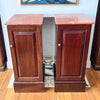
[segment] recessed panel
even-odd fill
[[[17,64],[18,67],[19,77],[34,77],[38,76],[38,73],[37,60],[36,44],[36,32],[13,32],[14,36],[15,47],[16,55],[17,62],[18,66]]]
[[[82,62],[83,55],[84,41],[84,36],[83,31],[65,31],[63,32],[62,45],[62,54],[61,69],[61,76],[80,76],[81,72]]]

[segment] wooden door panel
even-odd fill
[[[32,32],[13,32],[14,38],[15,47],[16,59],[17,64],[18,72],[19,77],[29,77],[27,78],[31,77],[29,78],[34,77],[38,77],[38,70],[37,59],[36,44],[36,32],[34,31]]]
[[[62,36],[60,37],[62,38],[58,38],[57,42],[58,44],[61,43],[61,46],[58,45],[57,48],[57,60],[56,79],[57,81],[62,80],[62,81],[73,80],[82,80],[84,75],[83,70],[85,66],[83,65],[85,64],[84,61],[85,60],[84,55],[86,48],[85,50],[86,46],[86,41],[87,31],[85,30],[70,30],[64,29],[66,30],[59,29],[58,32],[59,37]]]
[[[84,40],[84,36],[82,32],[80,31],[65,31],[63,32],[63,36],[62,51],[62,60],[61,67],[62,65],[61,70],[61,76],[80,76],[81,69],[82,65],[81,66],[82,60],[82,56],[83,46],[84,46],[83,44]]]

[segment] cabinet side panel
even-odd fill
[[[7,59],[6,54],[4,41],[2,29],[1,22],[1,17],[0,19],[0,67],[1,67],[6,63]]]
[[[16,55],[18,70],[19,77],[34,77],[38,76],[38,73],[37,60],[36,44],[36,32],[13,32],[14,36],[14,40],[15,46]]]
[[[61,76],[80,76],[82,64],[83,46],[84,48],[84,37],[83,32],[77,31],[65,31],[63,32],[63,36],[62,51],[62,63],[61,72]]]

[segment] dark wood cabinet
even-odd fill
[[[82,64],[81,64],[83,56],[84,43],[85,41],[84,42],[85,38],[85,31],[62,31],[64,32],[60,34],[64,35],[62,37],[62,46],[61,50],[62,48],[61,56],[62,54],[61,62],[62,68],[60,65],[61,69],[60,67],[61,71],[61,73],[60,77],[62,76],[66,76],[67,79],[67,76],[80,76],[81,74],[81,72]],[[77,59],[75,58],[76,56],[77,58]],[[70,70],[67,70],[68,69]]]
[[[43,92],[44,90],[43,70],[42,61],[42,51],[41,34],[41,27],[43,19],[43,15],[39,14],[41,15],[15,15],[6,23],[8,30],[9,39],[13,64],[15,78],[14,87],[16,92]]]
[[[66,15],[68,14],[63,15],[57,14],[55,15],[55,19],[57,30],[57,58],[56,67],[55,84],[55,91],[58,92],[68,92],[66,91],[74,92],[78,91],[79,92],[85,91],[85,81],[84,76],[85,78],[85,73],[87,58],[89,42],[90,35],[91,29],[91,24],[93,24],[93,22],[84,15],[83,14],[79,14],[73,15],[74,14]]]
[[[95,26],[94,33],[93,42],[91,56],[91,62],[95,70],[100,70],[100,2],[99,0],[98,6],[97,13]]]
[[[5,48],[4,40],[3,35],[1,21],[1,17],[0,20],[0,71],[4,71],[4,70],[6,67],[7,60]]]

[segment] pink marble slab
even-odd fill
[[[43,22],[43,14],[17,14],[15,15],[8,20],[5,24],[6,25],[41,25]]]
[[[94,24],[93,20],[92,22],[91,19],[89,19],[86,15],[82,14],[55,14],[55,23],[58,24]]]

